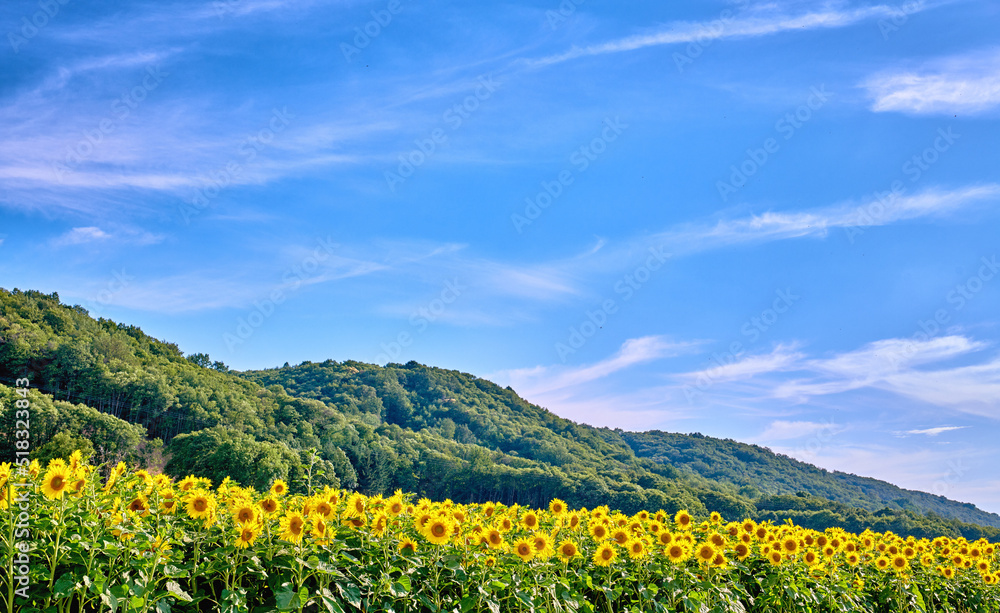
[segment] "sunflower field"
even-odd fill
[[[818,532],[787,524],[724,521],[717,513],[698,519],[685,512],[644,511],[630,517],[606,508],[572,509],[556,498],[546,510],[418,499],[398,491],[393,496],[371,496],[330,489],[293,495],[280,479],[265,492],[190,476],[178,481],[119,464],[104,477],[77,455],[42,467],[0,465],[1,546],[5,560],[0,586],[0,611],[149,611],[281,611],[502,612],[810,612],[999,612],[1000,552],[995,544],[942,537],[931,540],[868,532],[853,534],[837,529]]]

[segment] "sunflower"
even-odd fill
[[[530,540],[522,538],[517,541],[513,544],[513,552],[524,562],[528,562],[535,556],[535,549],[532,542]]]
[[[272,496],[268,496],[262,500],[259,504],[260,508],[265,514],[270,516],[275,513],[279,510],[280,506],[279,502]]]
[[[446,517],[438,517],[431,520],[426,526],[423,533],[426,539],[432,543],[438,545],[442,545],[448,542],[453,533],[454,526],[450,520]]]
[[[366,499],[363,494],[355,491],[348,499],[346,505],[347,508],[345,513],[350,513],[356,516],[364,514],[366,507]]]
[[[710,522],[714,524],[720,524],[724,521],[720,513],[713,511],[710,515]]]
[[[815,551],[809,550],[804,553],[802,559],[807,565],[812,566],[820,562],[819,557]]]
[[[728,561],[722,552],[717,552],[710,564],[712,567],[719,568],[725,567],[727,565]]]
[[[565,513],[567,509],[566,504],[564,501],[558,498],[555,498],[550,501],[548,509],[554,515],[559,516]]]
[[[568,522],[568,526],[571,530],[575,530],[579,528],[581,521],[581,516],[579,512],[572,512],[569,516]]]
[[[905,571],[908,567],[908,562],[907,558],[903,555],[898,554],[893,556],[891,560],[891,568],[896,572],[901,572]]]
[[[707,542],[698,546],[695,550],[695,556],[698,561],[705,564],[710,563],[714,558],[717,550],[711,543]]]
[[[405,537],[399,541],[398,550],[401,554],[412,554],[416,552],[417,548],[417,544],[410,538]]]
[[[43,480],[42,487],[43,494],[50,500],[54,499],[61,498],[69,487],[71,475],[68,469],[64,466],[57,465],[48,469]]]
[[[603,543],[596,550],[592,558],[593,563],[599,566],[607,567],[617,559],[617,553],[614,547],[609,543]]]
[[[628,554],[631,559],[641,559],[647,556],[648,552],[646,543],[641,539],[632,539],[627,542],[625,547]]]
[[[290,512],[281,518],[279,525],[281,539],[294,543],[299,543],[304,533],[306,523],[305,519],[300,513],[294,512]]]
[[[213,513],[215,506],[214,498],[208,493],[197,492],[187,498],[186,510],[189,517],[193,519],[208,519]]]
[[[521,518],[520,525],[527,530],[534,530],[538,527],[539,523],[539,518],[537,514],[533,511],[529,511]]]
[[[579,550],[577,544],[571,540],[567,539],[560,542],[556,551],[559,558],[562,562],[567,563],[573,558],[579,555]]]
[[[502,534],[499,530],[493,528],[486,532],[484,540],[490,548],[497,548],[502,546],[504,542]]]
[[[405,508],[402,499],[397,498],[393,497],[389,502],[386,509],[389,514],[394,517],[398,516],[404,512]]]
[[[944,567],[941,573],[945,578],[949,579],[953,578],[954,574],[954,568],[950,567]]]
[[[675,563],[679,563],[687,558],[688,552],[686,548],[680,544],[675,542],[675,543],[669,546],[665,549],[665,553],[671,562]]]
[[[237,548],[246,549],[253,543],[259,534],[259,530],[256,524],[243,524],[237,528],[238,535],[234,543]]]
[[[629,539],[629,535],[627,531],[623,529],[619,529],[612,532],[611,536],[611,540],[615,541],[619,545],[624,545]]]
[[[160,493],[160,507],[165,514],[171,515],[175,514],[177,506],[174,492],[171,490],[166,490],[161,492]]]
[[[783,561],[783,554],[779,551],[775,550],[768,553],[768,558],[769,562],[773,565],[780,565]]]
[[[380,510],[373,518],[371,522],[370,531],[372,535],[381,537],[385,535],[388,530],[389,524],[389,516],[384,512]]]
[[[233,512],[233,518],[235,524],[242,525],[252,523],[256,523],[258,518],[258,512],[254,505],[245,502],[237,505]]]
[[[875,562],[876,567],[881,570],[886,570],[890,565],[890,559],[885,556],[880,556]]]
[[[658,533],[656,538],[660,545],[666,546],[671,544],[674,540],[674,536],[669,530],[663,530]]]
[[[320,499],[311,509],[311,513],[319,514],[325,519],[330,519],[334,510],[332,505],[325,499]],[[345,517],[350,517],[359,516],[361,515],[355,515],[351,513],[345,513]]]
[[[734,550],[736,554],[738,559],[741,561],[745,560],[750,554],[750,549],[748,545],[744,543],[740,542],[735,546]]]
[[[846,554],[845,558],[848,564],[852,566],[855,566],[860,563],[860,556],[855,552]]]
[[[140,494],[140,495],[133,499],[127,507],[128,511],[133,513],[148,514],[148,504],[144,496]]]
[[[548,534],[542,532],[538,532],[533,535],[531,539],[533,547],[535,548],[535,557],[542,559],[546,559],[552,555],[552,542]]]
[[[326,543],[328,535],[328,525],[326,521],[322,516],[316,515],[309,516],[311,518],[313,527],[311,533],[314,538],[321,544]]]
[[[685,510],[680,510],[675,514],[674,520],[678,527],[683,530],[687,530],[693,528],[693,517]]]
[[[792,555],[798,552],[799,547],[799,543],[797,538],[792,537],[787,537],[781,541],[781,548],[783,552],[789,555]]]
[[[194,475],[189,475],[181,480],[177,485],[178,489],[186,492],[191,490],[195,487],[196,481]]]
[[[742,531],[748,534],[753,533],[756,528],[756,524],[753,520],[749,519],[745,519],[740,526]]]
[[[276,479],[272,484],[269,491],[272,496],[278,497],[282,496],[287,493],[288,489],[287,483],[281,479]]]
[[[594,523],[589,526],[589,531],[594,540],[599,541],[603,541],[608,538],[609,532],[606,526],[601,523]]]
[[[720,534],[716,532],[711,533],[706,539],[710,542],[718,549],[722,549],[726,546],[726,541],[725,537]]]

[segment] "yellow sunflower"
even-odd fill
[[[593,563],[599,566],[606,567],[613,563],[617,558],[617,553],[614,547],[609,543],[605,542],[598,547],[594,554],[592,559]]]
[[[69,470],[64,466],[56,465],[49,468],[44,477],[42,484],[42,493],[50,500],[62,497],[69,487],[71,476]]]

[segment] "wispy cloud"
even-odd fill
[[[893,16],[899,13],[898,7],[885,4],[862,7],[849,7],[839,3],[828,3],[821,9],[792,14],[786,12],[785,7],[777,3],[762,3],[727,19],[718,18],[706,21],[677,21],[669,23],[652,33],[634,35],[584,47],[575,47],[565,52],[527,61],[529,66],[547,66],[583,57],[625,52],[649,47],[733,38],[748,38],[774,35],[783,32],[846,27],[870,19]],[[916,5],[913,12],[918,12],[939,4],[927,2]]]
[[[697,223],[677,226],[656,236],[655,240],[661,244],[668,244],[676,253],[690,253],[733,245],[808,237],[819,238],[826,237],[831,230],[859,226],[879,226],[931,216],[948,214],[981,202],[1000,200],[1000,184],[991,183],[950,189],[932,188],[910,195],[903,195],[884,203],[879,216],[861,215],[859,202],[844,202],[822,207],[790,212],[769,211],[758,215],[732,219],[721,219],[713,224]]]
[[[505,371],[495,375],[531,397],[537,397],[577,387],[603,378],[636,365],[652,361],[694,352],[704,343],[697,341],[675,341],[663,336],[649,336],[626,340],[614,355],[595,363],[577,367],[543,366]]]
[[[76,227],[56,238],[52,243],[57,246],[68,246],[108,240],[112,237],[99,228],[91,226],[89,227]]]
[[[1000,51],[980,51],[933,61],[918,69],[897,69],[873,75],[862,84],[873,99],[872,110],[879,112],[893,111],[914,114],[973,114],[985,112],[1000,106]]]
[[[767,428],[759,435],[755,438],[762,441],[790,440],[801,438],[832,429],[835,431],[843,429],[835,426],[830,423],[807,421],[798,421],[776,420],[769,424]]]
[[[925,435],[933,437],[946,432],[968,428],[968,426],[944,426],[940,427],[937,427],[925,429],[918,429],[905,431],[905,434],[912,435]]]

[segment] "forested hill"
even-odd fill
[[[82,307],[61,305],[56,294],[0,289],[0,458],[13,457],[15,378],[31,380],[33,455],[42,461],[81,449],[97,462],[130,461],[180,477],[192,473],[220,481],[226,474],[246,485],[265,489],[274,478],[284,478],[299,492],[309,483],[384,494],[398,488],[434,498],[470,502],[492,500],[540,507],[556,496],[575,506],[607,505],[629,512],[645,509],[719,511],[729,518],[794,519],[798,524],[819,529],[835,525],[857,532],[866,528],[920,536],[946,534],[1000,540],[1000,518],[971,506],[861,478],[848,480],[753,447],[753,463],[729,441],[660,433],[628,433],[573,423],[522,399],[512,390],[468,374],[410,363],[379,366],[352,361],[312,363],[238,374],[203,354],[184,355],[175,344],[150,337],[136,327],[90,316]],[[684,456],[682,441],[687,441],[700,462]],[[857,483],[878,484],[859,491]],[[698,470],[704,465],[718,474]]]
[[[696,433],[689,435],[657,431],[620,433],[638,457],[649,458],[712,481],[734,485],[744,495],[755,498],[765,495],[777,495],[804,492],[865,510],[876,511],[890,505],[922,512],[930,512],[971,522],[997,526],[1000,516],[980,510],[972,503],[957,503],[947,498],[920,491],[902,489],[884,481],[837,471],[831,471],[775,453],[765,448],[728,439],[716,439]]]

